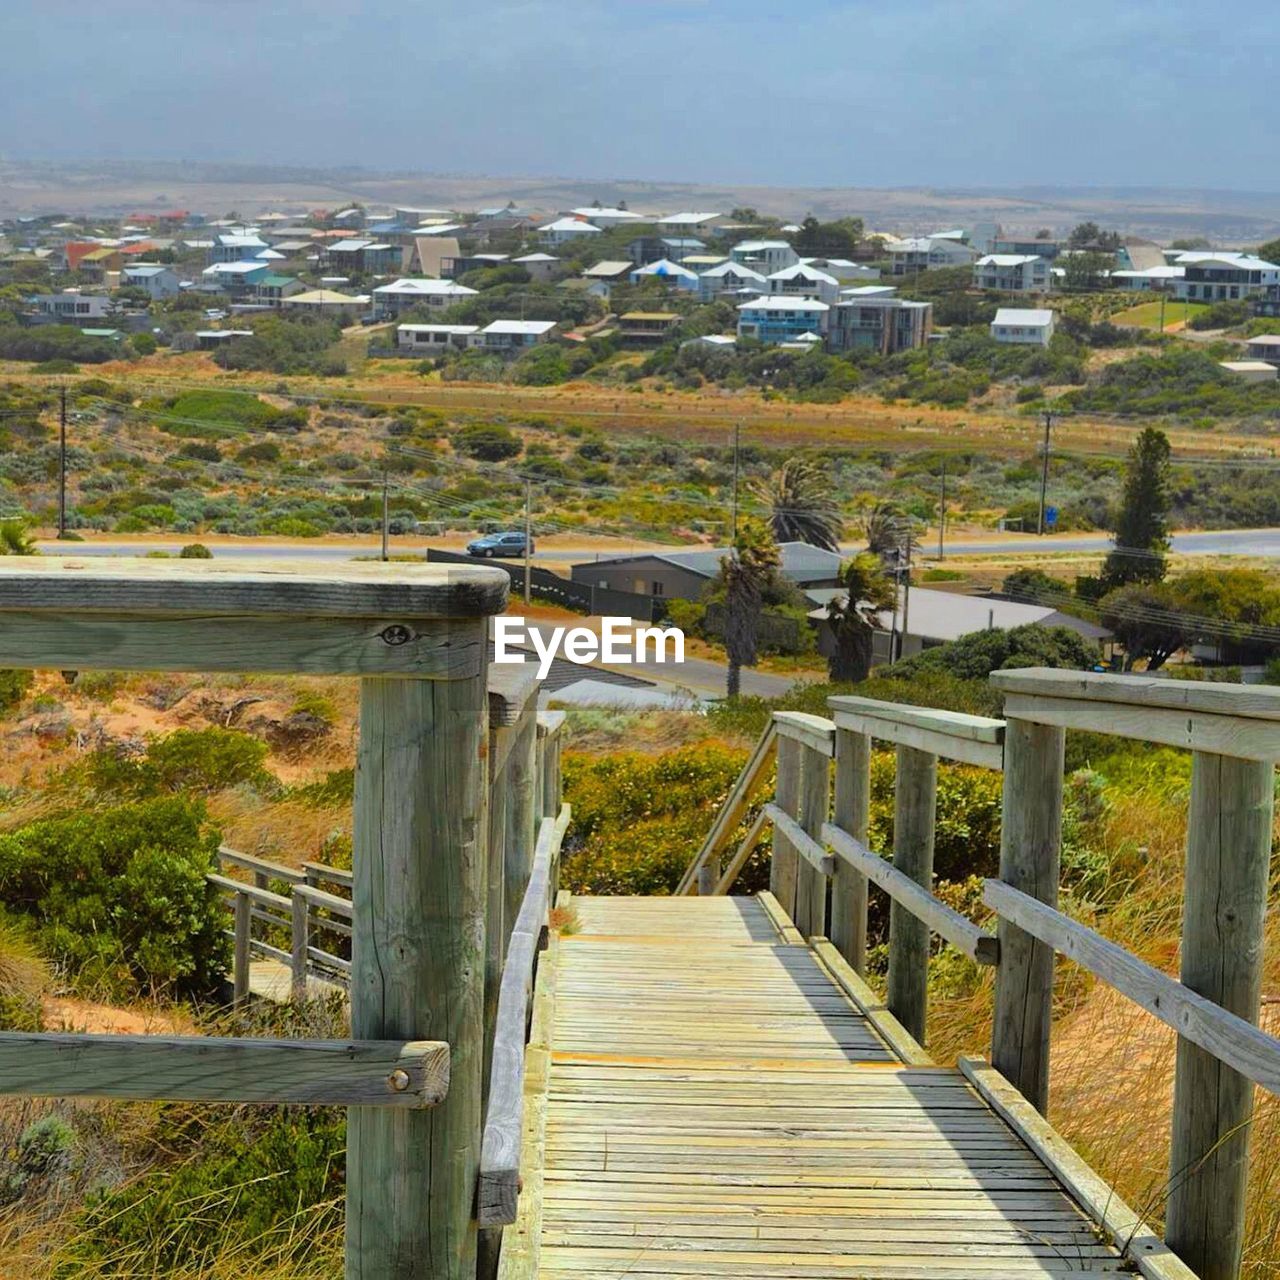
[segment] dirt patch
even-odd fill
[[[46,997],[42,1002],[44,1023],[48,1031],[99,1034],[166,1035],[191,1033],[192,1029],[190,1019],[174,1013],[148,1009],[123,1008],[69,997]]]

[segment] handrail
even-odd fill
[[[477,1216],[480,1227],[495,1227],[515,1222],[517,1208],[524,1091],[525,1051],[529,1003],[539,942],[551,907],[552,869],[572,813],[566,803],[556,818],[544,818],[540,824],[530,877],[510,939],[502,975],[493,1042],[491,1075],[481,1149],[477,1199]]]
[[[777,737],[775,721],[771,718],[715,818],[704,842],[685,870],[675,891],[676,895],[692,894],[696,890],[702,891],[699,874],[710,865],[714,871],[714,861],[725,843],[741,822],[754,796],[764,781],[768,766],[775,754]],[[725,888],[720,887],[724,878],[717,874],[714,893],[725,893],[736,877],[736,872]]]
[[[797,853],[811,866],[827,878],[834,873],[834,858],[828,853],[820,842],[812,837],[784,810],[774,803],[764,805],[764,813]]]
[[[875,740],[922,750],[944,759],[1000,770],[1003,764],[1004,721],[962,713],[886,702],[842,694],[828,699],[837,727],[865,734]]]
[[[987,879],[982,898],[999,915],[1084,968],[1205,1051],[1273,1094],[1280,1095],[1280,1040],[1144,962],[1124,948],[1046,904],[999,881]]]
[[[993,965],[999,962],[999,943],[996,937],[986,932],[900,871],[840,827],[828,823],[823,826],[823,838],[835,851],[836,855],[846,861],[967,957],[981,965]]]
[[[251,871],[258,875],[266,876],[292,884],[302,883],[305,878],[303,872],[296,870],[257,856],[244,853],[221,844],[217,854],[220,862]]]

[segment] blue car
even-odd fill
[[[475,557],[520,557],[526,554],[526,535],[520,531],[508,531],[486,535],[467,544],[466,550],[468,555]],[[528,544],[528,552],[531,556],[535,550],[534,540],[530,538]]]

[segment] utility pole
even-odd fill
[[[1053,414],[1047,411],[1043,414],[1044,422],[1044,431],[1042,469],[1039,504],[1038,527],[1038,535],[1043,536],[1045,532],[1045,521],[1047,488],[1049,469],[1050,447],[1050,432]]]
[[[941,466],[941,488],[939,508],[938,547],[938,557],[941,561],[945,555],[944,547],[946,512],[946,483],[947,475],[946,460],[944,455]]]
[[[58,539],[65,539],[67,531],[66,520],[67,418],[67,389],[63,385],[60,389],[60,425]]]
[[[525,485],[524,510],[524,585],[523,596],[527,607],[531,601],[531,482],[526,478]]]
[[[382,490],[381,552],[381,560],[385,563],[389,558],[388,551],[389,529],[389,490],[387,473],[384,471]]]
[[[905,570],[902,613],[902,623],[898,637],[898,658],[901,659],[902,653],[908,633],[909,619],[909,608],[911,577],[911,563],[912,541],[911,528],[907,524],[905,543]]]
[[[1165,318],[1166,290],[1161,286],[1160,293],[1160,301],[1159,330],[1162,335],[1165,329]]]
[[[741,423],[735,423],[734,430],[733,455],[732,517],[731,543],[736,545],[738,529],[739,478],[740,471],[739,464],[739,446]]]

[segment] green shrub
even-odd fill
[[[203,802],[186,798],[166,797],[99,810],[82,810],[46,818],[0,836],[0,901],[34,921],[40,948],[74,972],[117,989],[132,983],[154,990],[209,991],[226,969],[225,913],[217,891],[205,877],[217,868],[218,832],[207,823]]]
[[[30,690],[33,683],[33,674],[26,670],[0,669],[0,715],[6,714],[19,706]]]
[[[322,808],[351,804],[354,798],[354,768],[345,768],[328,772],[321,779],[292,788],[290,796],[316,808]]]
[[[453,444],[456,450],[474,459],[493,462],[501,461],[518,456],[522,449],[521,440],[512,432],[502,425],[474,424],[461,429],[453,437]]]
[[[179,559],[213,559],[213,554],[208,547],[201,543],[192,543],[182,547],[179,553]]]
[[[246,784],[268,793],[278,790],[278,782],[263,765],[268,749],[266,744],[253,736],[236,730],[211,727],[200,730],[179,730],[151,741],[143,757],[132,758],[106,747],[90,753],[78,768],[91,787],[103,794],[149,797],[178,792],[210,793]]]
[[[580,893],[665,894],[672,891],[745,762],[747,753],[706,742],[653,757],[627,752],[595,759],[569,753],[564,764],[566,800],[573,806],[573,822],[568,835],[563,870],[565,887]]]

